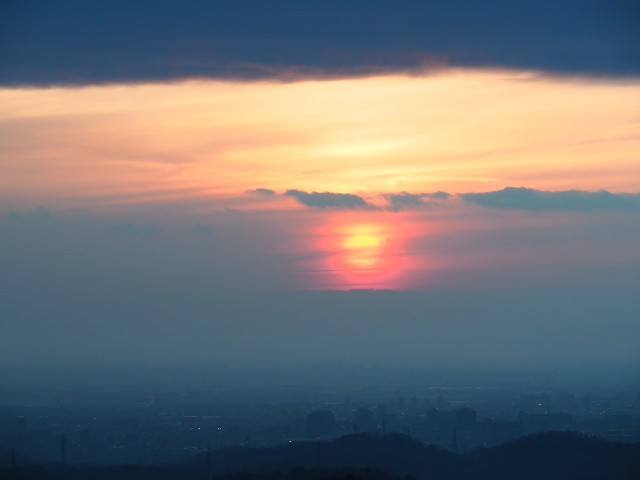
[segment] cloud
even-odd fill
[[[209,235],[213,233],[213,230],[211,226],[199,224],[197,224],[193,226],[192,231],[194,233],[202,235]]]
[[[468,193],[460,195],[466,202],[493,208],[532,210],[581,210],[586,211],[601,210],[640,211],[640,194],[615,194],[602,190],[594,192],[576,190],[562,191],[544,191],[527,188],[506,187],[502,190],[482,193]]]
[[[603,75],[636,75],[640,73],[637,20],[640,10],[638,3],[626,0],[541,0],[534,2],[455,0],[447,2],[395,2],[388,0],[349,0],[320,2],[241,0],[230,2],[199,2],[188,6],[178,0],[112,0],[108,2],[89,2],[78,0],[59,2],[6,0],[0,16],[0,85],[73,85],[127,82],[164,81],[188,78],[280,79],[286,81],[300,78],[371,75],[377,73],[420,73],[446,65],[457,67],[492,67]]]
[[[275,191],[270,189],[264,188],[257,188],[255,189],[250,189],[245,191],[245,193],[250,194],[266,196],[273,196],[277,193]]]
[[[351,209],[371,207],[362,197],[353,194],[349,194],[325,192],[316,192],[308,193],[303,191],[291,189],[286,191],[285,195],[296,198],[299,202],[309,207],[320,208],[330,208]]]
[[[390,205],[389,207],[392,211],[396,211],[406,209],[424,209],[433,208],[440,205],[439,201],[443,201],[450,198],[451,194],[441,191],[430,193],[420,193],[414,194],[406,192],[402,192],[393,194],[384,194],[382,195]]]
[[[24,220],[29,219],[42,220],[46,220],[51,218],[51,214],[49,210],[41,206],[39,206],[34,209],[26,212],[22,212],[12,211],[7,214],[10,219],[15,220]]]
[[[148,224],[139,224],[117,223],[107,227],[107,232],[112,234],[126,236],[151,236],[159,234],[160,230],[156,226]]]
[[[613,193],[603,190],[594,192],[577,190],[559,191],[545,191],[521,187],[507,187],[501,190],[477,193],[462,193],[456,195],[468,203],[490,208],[541,211],[563,210],[580,211],[612,210],[619,211],[640,211],[640,194],[624,193]],[[425,210],[444,207],[442,206],[455,195],[443,191],[414,193],[404,191],[397,193],[384,193],[379,195],[387,201],[387,206],[379,207],[366,201],[362,196],[346,193],[320,192],[307,192],[290,188],[283,195],[292,197],[305,206],[314,208],[353,209],[380,209],[396,212],[404,210]],[[271,193],[259,193],[257,189],[247,192],[271,197]]]

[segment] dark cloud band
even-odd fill
[[[265,196],[273,196],[277,193],[275,191],[270,189],[264,188],[258,188],[254,189],[246,190],[245,193],[249,194]]]
[[[596,211],[600,210],[623,211],[640,211],[640,194],[624,193],[613,193],[603,190],[594,192],[577,190],[561,191],[545,191],[521,187],[508,187],[501,190],[478,193],[461,193],[456,195],[465,202],[489,208],[540,211],[567,210],[574,211]],[[283,195],[292,196],[307,207],[352,209],[361,208],[378,208],[391,211],[435,209],[444,207],[454,196],[448,192],[416,193],[403,192],[397,193],[384,193],[380,195],[388,204],[379,208],[367,202],[364,198],[357,195],[345,193],[317,192],[308,193],[300,190],[289,190]]]
[[[603,75],[640,75],[640,36],[640,3],[632,0],[539,0],[535,2],[456,0],[445,1],[329,0],[321,2],[290,0],[267,2],[260,0],[236,0],[232,2],[190,2],[159,0],[112,0],[108,2],[85,0],[6,0],[0,7],[0,85],[71,85],[172,80],[190,78],[281,79],[338,77],[402,72],[421,73],[444,66],[509,68]]]
[[[160,234],[160,230],[155,225],[147,224],[140,224],[118,223],[107,227],[106,231],[111,234],[125,236],[141,236],[146,237]]]
[[[414,194],[405,192],[381,195],[387,200],[390,209],[396,211],[406,209],[427,209],[439,206],[441,201],[445,201],[451,197],[451,194],[441,191],[430,193],[422,193]]]
[[[287,190],[284,195],[293,197],[301,203],[309,207],[320,208],[330,208],[351,209],[364,208],[370,206],[362,197],[352,194],[325,192],[315,192],[309,193],[298,190]]]
[[[640,211],[640,194],[614,194],[603,190],[594,192],[576,190],[564,191],[544,191],[533,189],[508,187],[502,190],[482,193],[468,193],[460,195],[466,202],[493,208],[532,210],[582,210],[587,211],[596,210]]]

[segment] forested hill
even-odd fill
[[[318,468],[335,469],[346,467],[375,468],[393,472],[402,477],[408,475],[421,479],[492,479],[550,480],[557,479],[619,479],[640,480],[640,444],[624,444],[611,442],[574,432],[547,432],[523,437],[494,448],[477,450],[459,455],[435,446],[427,446],[405,435],[393,434],[382,437],[369,434],[360,434],[345,436],[328,443],[302,443],[266,449],[230,449],[201,454],[189,460],[187,465],[203,468],[207,466],[219,474],[238,472],[288,472],[297,467],[308,469]]]
[[[380,468],[390,470],[402,475],[443,475],[445,479],[454,472],[462,457],[439,447],[425,445],[409,436],[398,434],[390,434],[384,437],[366,433],[342,436],[332,442],[304,442],[263,449],[234,448],[203,453],[189,460],[185,464],[202,468],[209,465],[213,471],[221,473],[231,473],[240,471],[255,472],[287,472],[294,468],[325,468],[334,469],[342,467],[371,468]]]
[[[573,432],[548,432],[521,438],[490,449],[482,449],[459,455],[433,446],[426,446],[408,436],[395,434],[382,437],[366,434],[349,435],[326,443],[304,442],[269,448],[227,448],[199,454],[178,465],[155,466],[79,467],[51,467],[37,466],[0,469],[0,478],[20,480],[191,480],[370,480],[514,480],[640,480],[640,443],[632,444],[615,443]]]

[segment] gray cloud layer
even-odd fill
[[[315,192],[309,193],[294,189],[285,191],[285,195],[296,198],[299,202],[309,207],[322,208],[335,208],[350,209],[363,208],[368,206],[367,202],[361,197],[353,194],[349,194],[326,192]]]
[[[637,365],[640,303],[636,292],[550,291],[506,291],[475,293],[449,292],[287,292],[269,295],[250,293],[220,295],[209,290],[170,292],[159,295],[140,289],[133,293],[124,285],[112,291],[94,290],[95,285],[82,285],[59,292],[10,288],[0,307],[2,318],[20,318],[20,322],[4,326],[0,342],[0,361],[4,365],[105,365],[133,366],[148,365],[251,367],[290,366],[293,362],[299,366],[368,365],[411,368],[422,366],[437,368],[478,366],[543,368],[572,365],[591,367]]]
[[[592,192],[576,190],[552,192],[526,188],[508,187],[502,190],[483,193],[473,193],[459,194],[465,201],[487,207],[498,208],[532,210],[605,210],[640,211],[640,194],[614,194],[603,190],[596,192]]]
[[[521,187],[507,187],[502,190],[478,193],[461,193],[456,195],[468,203],[490,208],[551,211],[551,210],[591,211],[600,210],[625,211],[640,211],[640,194],[624,193],[613,193],[603,190],[594,192],[577,190],[559,191],[545,191]],[[305,206],[316,208],[355,209],[360,208],[381,209],[393,211],[434,209],[443,207],[454,195],[441,191],[429,193],[384,193],[379,195],[387,201],[387,206],[381,207],[368,203],[363,197],[350,193],[314,192],[310,193],[290,188],[284,195],[293,197]],[[246,192],[270,196],[276,194],[270,189],[257,189]],[[263,193],[258,190],[263,190],[274,193]]]
[[[25,220],[29,219],[42,220],[51,218],[51,214],[48,209],[41,206],[37,206],[34,210],[23,212],[12,211],[7,214],[10,219],[15,220]]]
[[[272,196],[276,194],[277,193],[273,190],[265,188],[257,188],[255,189],[251,189],[246,191],[245,193],[258,195],[267,196]]]
[[[348,288],[347,276],[325,269],[330,251],[310,240],[310,229],[324,223],[307,220],[309,211],[257,210],[236,215],[184,206],[179,210],[137,203],[119,215],[95,215],[78,210],[53,210],[49,218],[18,211],[19,219],[0,213],[0,319],[0,364],[90,365],[199,365],[236,366],[290,365],[293,358],[299,365],[345,364],[409,366],[459,364],[546,366],[575,364],[588,366],[626,364],[638,365],[640,259],[638,253],[640,223],[625,216],[595,212],[590,222],[567,215],[559,222],[541,222],[528,216],[521,223],[519,209],[494,216],[491,211],[474,211],[456,221],[456,228],[435,229],[419,214],[406,232],[412,238],[403,282],[388,288],[414,288],[421,292],[289,292],[307,288]],[[471,228],[461,225],[473,215]],[[568,288],[593,290],[572,293]]]
[[[107,232],[112,234],[119,235],[130,236],[128,235],[139,236],[151,236],[159,234],[160,230],[156,226],[148,224],[141,225],[137,224],[122,223],[119,223],[108,226],[106,229]]]
[[[424,193],[412,194],[407,192],[403,192],[395,194],[383,194],[384,197],[390,205],[390,209],[396,211],[404,209],[418,209],[433,208],[440,205],[439,201],[443,201],[450,198],[451,194],[441,191],[431,193]]]
[[[5,0],[0,7],[0,85],[94,84],[99,83],[153,81],[200,77],[249,79],[347,76],[391,72],[421,72],[445,65],[534,69],[564,73],[584,73],[602,75],[640,75],[640,29],[640,3],[632,0],[541,0],[533,2],[458,0],[446,1],[329,0],[321,2],[290,0],[267,2],[260,0],[236,0],[232,2],[184,2],[165,0],[113,0],[106,2],[79,0]]]

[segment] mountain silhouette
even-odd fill
[[[20,466],[13,468],[0,468],[0,478],[22,480],[226,480],[514,480],[640,480],[640,443],[628,444],[609,442],[599,438],[573,432],[547,432],[527,436],[492,448],[480,449],[463,454],[456,454],[435,446],[426,446],[406,435],[390,434],[383,437],[368,433],[344,436],[330,442],[302,442],[267,448],[232,447],[200,453],[176,464],[147,466]]]
[[[344,467],[367,468],[377,468],[395,471],[400,475],[410,474],[415,475],[428,474],[435,478],[446,478],[453,473],[459,460],[458,456],[440,447],[424,445],[420,442],[406,435],[392,434],[383,437],[368,433],[361,433],[342,437],[330,442],[304,442],[263,449],[251,448],[235,448],[218,450],[197,455],[182,464],[199,468],[209,467],[213,472],[224,474],[242,471],[252,473],[274,471],[286,472],[297,467],[306,468],[327,468],[334,469]]]

